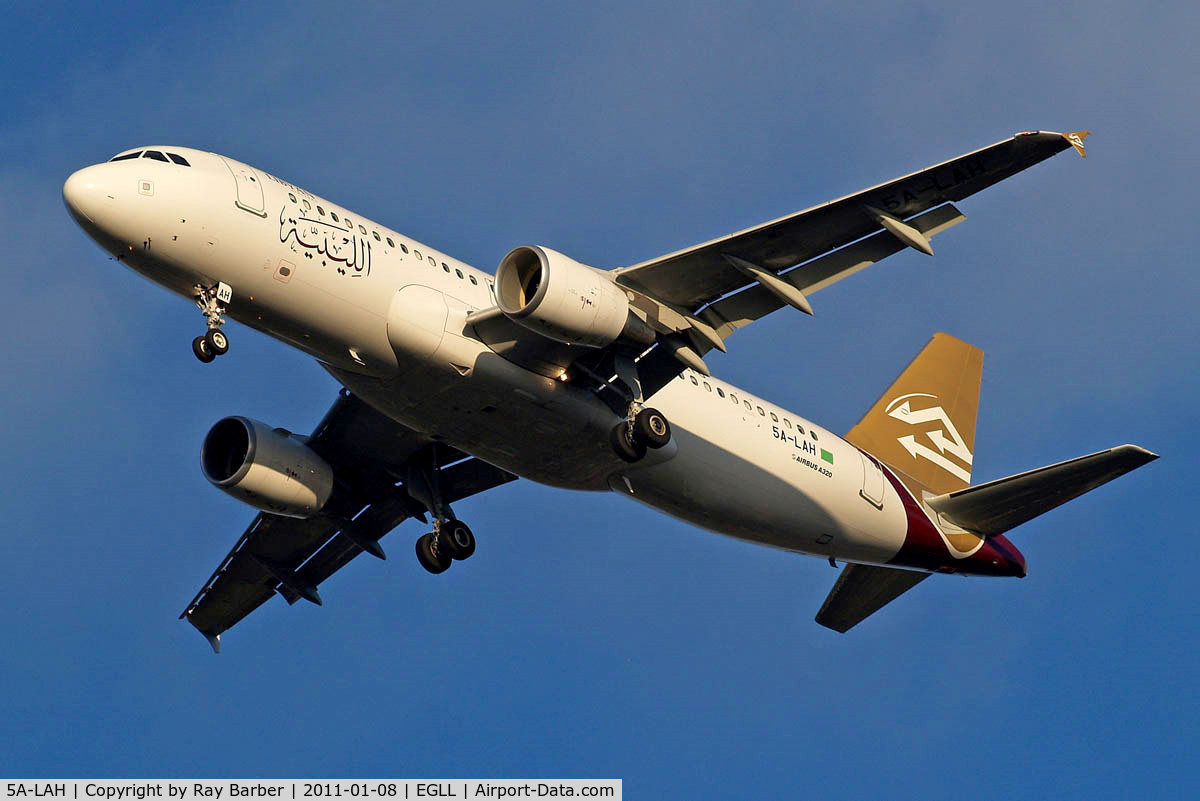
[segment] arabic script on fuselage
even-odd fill
[[[367,237],[356,235],[354,230],[329,221],[309,216],[299,205],[285,203],[280,212],[280,241],[288,245],[292,251],[310,260],[317,261],[324,267],[332,267],[341,275],[360,277],[369,275],[371,266],[371,243]]]

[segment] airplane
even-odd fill
[[[434,575],[475,554],[476,538],[451,505],[520,477],[557,488],[615,492],[712,532],[844,564],[815,621],[843,633],[933,573],[1024,577],[1027,562],[1005,534],[1013,528],[1158,457],[1129,444],[986,483],[971,484],[983,351],[947,334],[936,334],[855,426],[842,437],[799,415],[714,377],[703,358],[739,329],[785,306],[812,315],[811,295],[907,247],[932,256],[930,239],[966,219],[954,203],[1069,148],[1083,156],[1086,132],[1027,132],[833,201],[631,266],[600,270],[539,244],[515,247],[492,275],[244,162],[203,150],[168,145],[137,147],[71,174],[63,186],[64,203],[81,228],[117,261],[196,304],[207,323],[191,350],[205,364],[227,353],[226,316],[312,355],[343,387],[329,411],[308,437],[239,415],[213,424],[201,447],[202,472],[214,486],[260,511],[182,614],[219,653],[222,634],[274,595],[322,604],[318,585],[361,553],[385,559],[380,539],[410,517],[433,525],[414,544],[419,563]]]

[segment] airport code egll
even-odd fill
[[[324,781],[280,780],[75,780],[65,781],[41,780],[9,781],[4,784],[4,799],[69,799],[73,801],[140,801],[147,799],[173,799],[183,801],[277,798],[303,801],[310,799],[469,799],[574,798],[622,799],[622,780],[563,779],[559,780],[444,780],[346,780]]]

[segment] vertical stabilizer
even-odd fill
[[[970,485],[983,356],[981,350],[948,334],[937,333],[864,416],[846,435],[845,439],[893,468],[916,493],[921,487],[940,495],[962,489]]]

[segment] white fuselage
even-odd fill
[[[224,283],[233,288],[227,316],[305,351],[322,362],[347,387],[396,421],[523,477],[554,486],[587,490],[611,490],[713,531],[794,551],[866,563],[886,564],[902,548],[909,525],[904,500],[873,460],[833,433],[727,383],[687,371],[646,400],[670,419],[674,442],[632,466],[614,456],[607,437],[618,417],[592,391],[534,373],[494,352],[465,324],[468,313],[494,306],[491,275],[247,165],[203,151],[166,146],[157,150],[182,155],[191,166],[140,158],[94,165],[71,176],[63,190],[69,207],[87,233],[128,266],[186,298],[194,298],[194,286]]]

